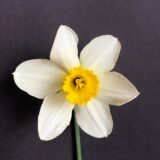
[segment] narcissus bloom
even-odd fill
[[[73,109],[75,110],[76,118],[78,124],[84,132],[94,137],[101,138],[106,137],[111,133],[113,126],[112,116],[111,116],[109,104],[119,106],[124,104],[132,100],[137,97],[139,93],[133,84],[129,80],[119,73],[112,71],[118,58],[121,49],[121,45],[118,39],[111,35],[104,35],[97,37],[87,44],[81,52],[80,57],[78,57],[78,51],[77,46],[78,42],[78,38],[75,32],[71,28],[61,25],[58,30],[51,51],[50,60],[44,59],[34,59],[23,62],[18,66],[13,74],[16,85],[22,90],[35,97],[44,100],[41,107],[38,119],[38,131],[41,140],[50,140],[55,138],[63,132],[70,123]]]

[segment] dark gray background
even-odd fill
[[[48,58],[49,54],[57,29],[61,24],[65,24],[73,28],[79,36],[80,41],[79,48],[81,50],[83,46],[93,38],[99,35],[106,34],[111,34],[117,36],[120,40],[122,44],[122,50],[115,70],[121,72],[132,81],[142,94],[138,98],[122,107],[111,107],[114,123],[114,128],[112,134],[106,139],[95,139],[81,132],[83,152],[84,160],[160,160],[160,0],[63,0],[0,0],[0,160],[75,160],[75,144],[73,138],[73,123],[64,133],[54,140],[47,142],[41,142],[38,137],[37,128],[37,120],[38,114],[42,101],[32,97],[19,90],[15,85],[11,74],[17,65],[26,60],[36,58]]]

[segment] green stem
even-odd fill
[[[80,129],[76,121],[76,117],[74,112],[74,124],[75,132],[76,146],[77,156],[77,160],[82,160],[82,156],[81,147],[80,132]]]

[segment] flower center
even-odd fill
[[[75,88],[77,91],[85,87],[85,82],[84,78],[80,78],[78,77],[74,79],[73,82],[75,86]]]
[[[82,67],[75,67],[67,74],[63,82],[63,90],[66,94],[66,98],[70,103],[74,104],[85,105],[89,100],[97,95],[98,90],[99,86],[99,82],[97,77],[93,72],[93,71],[85,69]]]

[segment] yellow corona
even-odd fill
[[[96,96],[99,88],[99,81],[97,77],[93,72],[92,70],[88,70],[82,67],[75,67],[67,74],[63,82],[63,90],[66,94],[66,99],[72,104],[84,105],[92,98]]]

